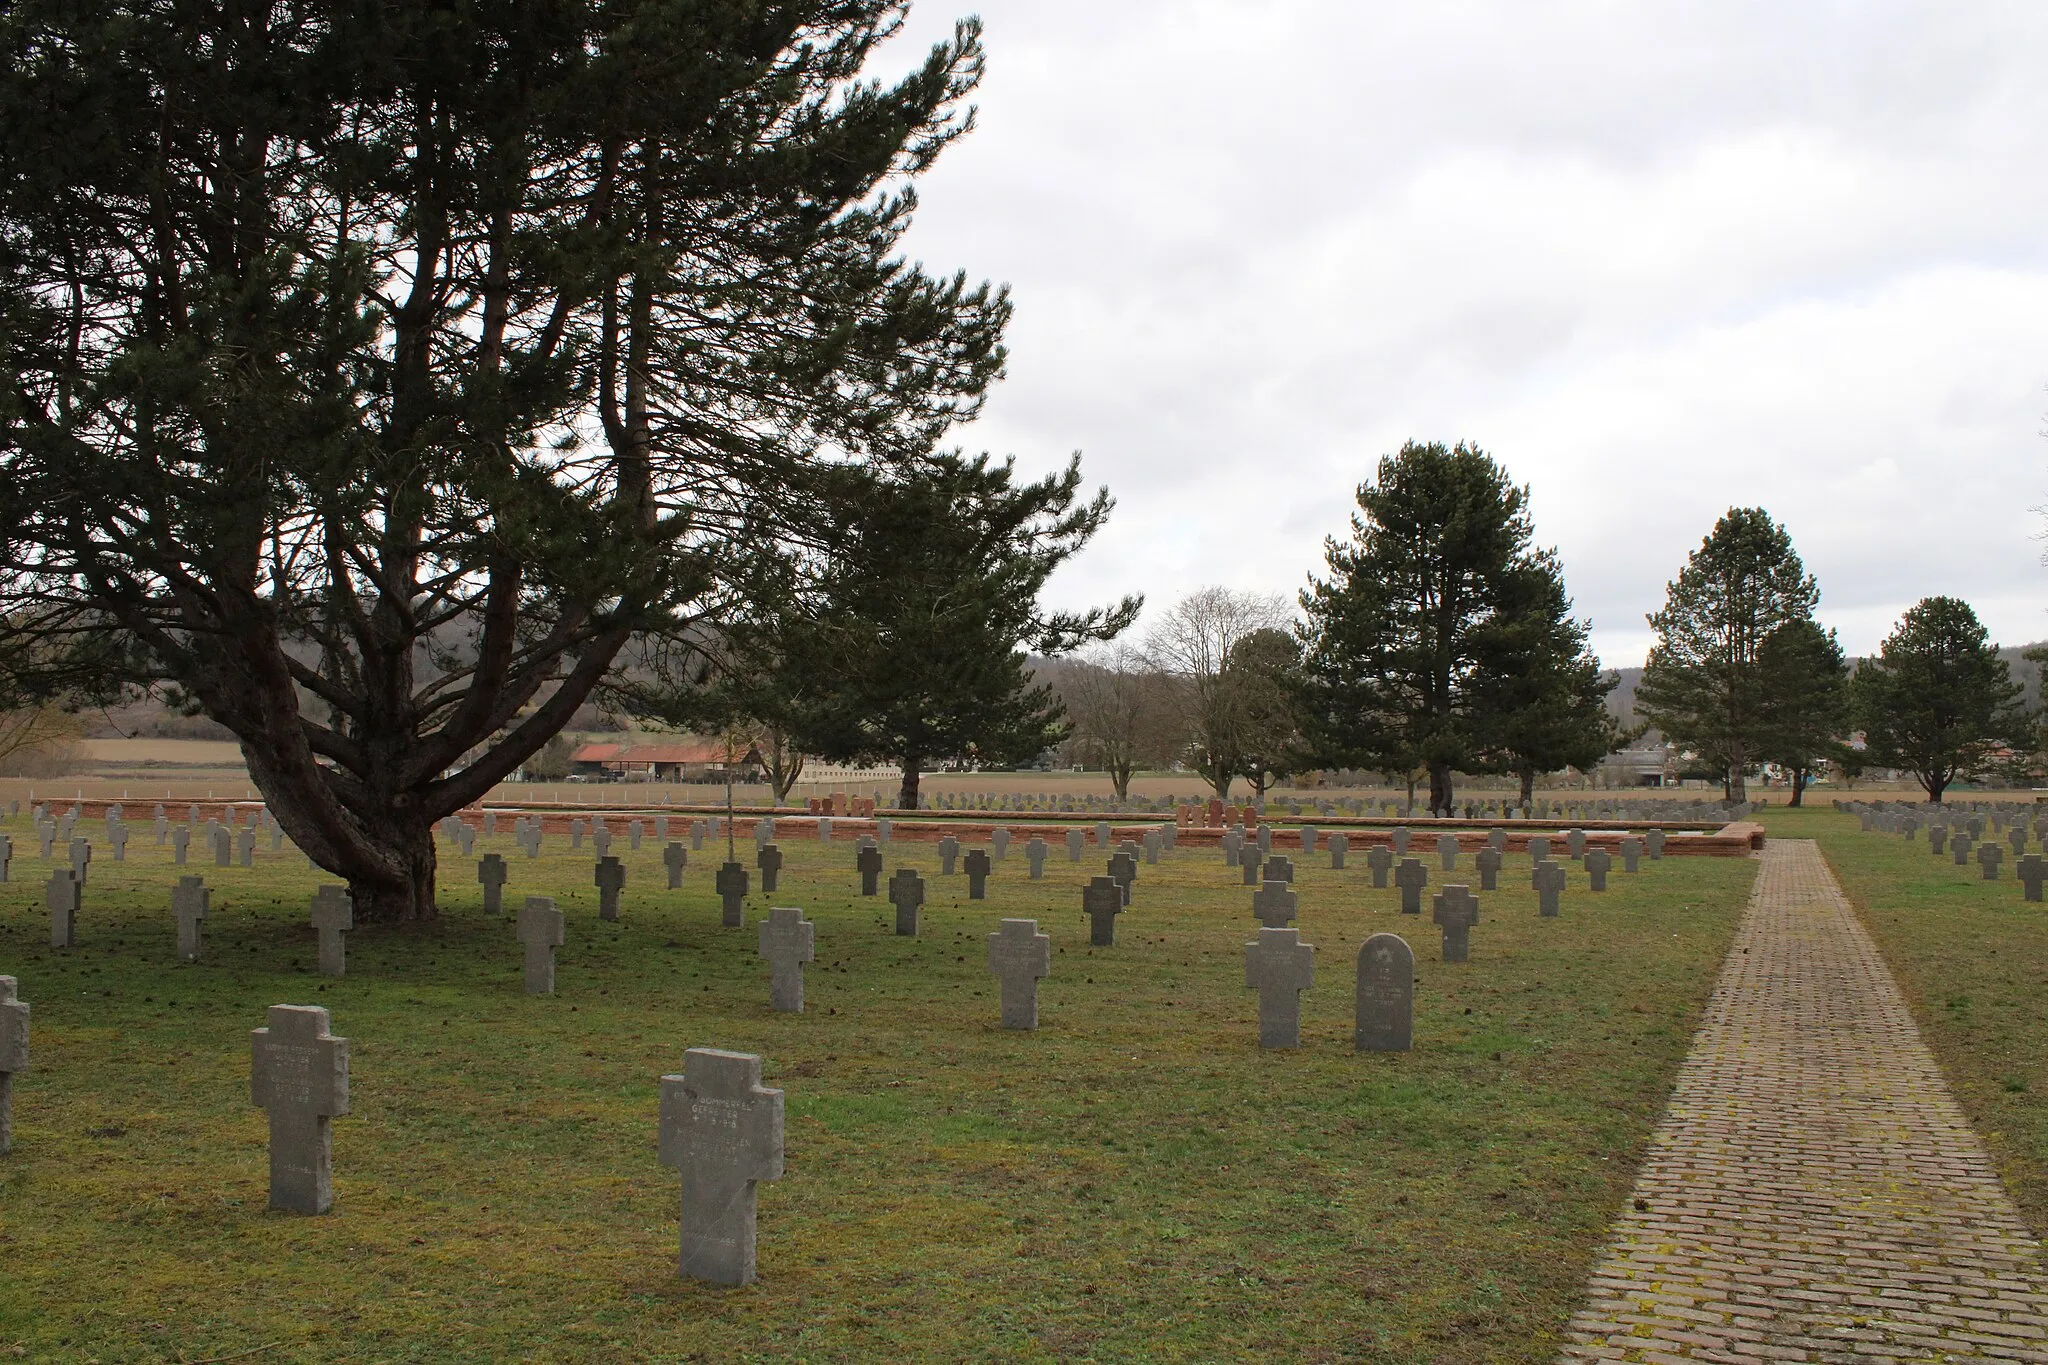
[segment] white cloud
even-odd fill
[[[1208,582],[1291,593],[1320,562],[1322,536],[1345,530],[1353,486],[1405,438],[1477,440],[1534,487],[1539,537],[1561,548],[1571,588],[1609,663],[1638,662],[1665,583],[1727,505],[1762,504],[1787,523],[1824,593],[1822,615],[1857,653],[1872,648],[1909,603],[1935,591],[1967,597],[2004,641],[2048,637],[2048,587],[2031,507],[2048,501],[2048,182],[2037,171],[2048,148],[2048,8],[2011,4],[1383,4],[1002,0],[987,15],[991,64],[978,129],[927,180],[913,248],[929,265],[1012,282],[1018,303],[1010,376],[964,441],[1047,469],[1076,447],[1120,501],[1109,529],[1054,581],[1063,601],[1100,601],[1136,589],[1161,603]],[[923,0],[900,55],[905,62],[955,16]]]

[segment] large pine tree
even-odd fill
[[[1863,661],[1853,680],[1853,709],[1865,732],[1868,762],[1909,772],[1921,783],[1930,801],[1939,803],[1951,782],[1984,769],[1995,749],[2008,741],[2021,741],[2030,727],[2019,703],[2023,692],[1969,603],[1938,595],[1923,600],[1907,611],[1875,657]]]
[[[1747,800],[1746,771],[1765,756],[1771,677],[1762,662],[1763,642],[1784,625],[1809,620],[1819,597],[1815,581],[1804,569],[1787,532],[1761,508],[1733,508],[1723,515],[1668,588],[1665,606],[1647,619],[1657,636],[1636,694],[1636,709],[1673,743],[1718,764],[1725,773],[1725,794],[1733,801]]]

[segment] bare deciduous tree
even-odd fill
[[[1061,671],[1055,685],[1075,727],[1073,743],[1086,760],[1108,772],[1118,801],[1126,800],[1133,773],[1141,769],[1170,762],[1184,746],[1186,737],[1172,682],[1140,650],[1119,642],[1090,658],[1074,661]]]
[[[1226,800],[1233,780],[1245,774],[1250,751],[1245,701],[1228,665],[1237,646],[1260,630],[1289,631],[1294,621],[1286,599],[1277,595],[1248,593],[1213,585],[1188,595],[1166,612],[1147,634],[1146,653],[1156,666],[1175,681],[1187,734],[1187,762]]]

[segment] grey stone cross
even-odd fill
[[[51,946],[58,949],[68,949],[76,947],[76,925],[82,889],[70,866],[55,869],[46,888],[46,905],[50,914]]]
[[[1582,861],[1587,873],[1589,890],[1596,892],[1604,892],[1607,888],[1606,877],[1612,866],[1612,856],[1603,849],[1596,847],[1585,851]]]
[[[1107,875],[1117,884],[1125,906],[1130,905],[1138,870],[1138,862],[1132,854],[1120,851],[1112,856],[1107,863]]]
[[[155,838],[155,843],[159,846],[163,846],[169,836],[170,822],[161,812],[161,806],[154,820],[153,827]]]
[[[715,889],[722,899],[722,927],[744,927],[744,902],[750,888],[749,874],[743,866],[734,860],[721,865],[714,882]]]
[[[581,849],[586,830],[586,823],[581,817],[570,819],[569,830],[571,837],[571,847],[572,851]]]
[[[1486,846],[1494,851],[1503,853],[1507,850],[1508,835],[1506,829],[1494,827],[1488,830]]]
[[[1043,839],[1035,836],[1025,844],[1025,853],[1029,867],[1029,876],[1031,880],[1040,880],[1043,876],[1045,862],[1049,851],[1048,846]]]
[[[1480,877],[1480,888],[1484,891],[1493,891],[1497,889],[1497,878],[1503,862],[1503,853],[1490,845],[1475,854],[1475,867]]]
[[[321,975],[342,976],[346,969],[346,952],[345,935],[353,929],[352,897],[345,887],[328,884],[318,888],[310,904],[310,922],[318,937],[318,969]]]
[[[663,860],[668,878],[668,889],[679,889],[683,883],[683,874],[687,861],[687,852],[680,842],[670,842],[664,847]]]
[[[122,822],[112,822],[108,829],[108,840],[113,850],[113,861],[125,861],[125,848],[129,837],[128,826]]]
[[[1961,833],[1953,835],[1950,842],[1953,864],[1959,867],[1967,865],[1973,848],[1973,841],[1971,836]]]
[[[776,840],[775,820],[771,817],[764,817],[754,826],[753,835],[757,849]],[[665,840],[667,838],[665,817],[657,821],[657,837]]]
[[[1412,837],[1411,831],[1406,825],[1394,828],[1390,835],[1391,847],[1396,856],[1406,856]]]
[[[1039,932],[1036,920],[1007,918],[1001,921],[998,931],[987,936],[989,971],[998,977],[1001,990],[1001,1026],[1007,1029],[1034,1030],[1038,1024],[1037,982],[1050,974],[1051,954],[1049,935]]]
[[[591,829],[591,842],[596,859],[602,860],[610,856],[609,851],[614,838],[609,830],[600,821]]]
[[[1083,912],[1090,920],[1091,946],[1114,946],[1116,939],[1115,920],[1125,907],[1124,890],[1114,877],[1100,876],[1092,879],[1082,891]]]
[[[1550,859],[1550,840],[1543,836],[1533,836],[1527,840],[1527,852],[1532,865]]]
[[[856,867],[861,879],[861,895],[872,896],[877,894],[880,876],[884,866],[884,858],[878,846],[864,845],[858,849],[856,856]]]
[[[778,845],[771,843],[759,847],[757,851],[757,867],[761,875],[761,890],[763,895],[777,892],[783,858]]]
[[[1314,853],[1318,840],[1318,831],[1316,827],[1311,825],[1303,825],[1299,831],[1300,850],[1305,854]]]
[[[2015,872],[2023,884],[2025,900],[2038,902],[2042,900],[2042,886],[2044,879],[2048,879],[2048,860],[2039,854],[2025,854],[2016,861]]]
[[[1653,828],[1645,834],[1645,846],[1652,861],[1661,860],[1666,838],[1665,831],[1660,828]]]
[[[1978,847],[1977,857],[1982,873],[1982,880],[1998,880],[1999,870],[2004,852],[2002,846],[1995,842],[1987,841]]]
[[[1292,884],[1295,869],[1292,860],[1280,855],[1273,855],[1265,859],[1262,870],[1262,881],[1281,881]]]
[[[174,864],[181,866],[186,865],[191,834],[189,827],[180,824],[171,831],[171,841],[174,857]]]
[[[1112,835],[1111,825],[1107,822],[1098,822],[1095,828],[1095,840],[1098,847],[1108,847],[1111,841]]]
[[[940,871],[942,876],[950,876],[955,874],[959,848],[958,840],[951,835],[946,835],[938,841],[937,850],[941,864]]]
[[[1566,875],[1562,864],[1548,859],[1536,864],[1532,871],[1532,886],[1539,894],[1539,914],[1543,917],[1556,917],[1559,912],[1559,896],[1566,884]]]
[[[1439,834],[1436,844],[1442,870],[1449,871],[1455,869],[1459,850],[1457,837],[1449,833]]]
[[[1404,858],[1395,873],[1394,882],[1401,892],[1401,914],[1421,914],[1421,894],[1428,884],[1428,871],[1426,865],[1416,858]]]
[[[0,833],[0,883],[8,882],[10,875],[11,861],[13,853],[11,838]]]
[[[1642,840],[1636,836],[1631,835],[1623,837],[1619,846],[1623,862],[1623,868],[1626,873],[1637,873],[1643,848]]]
[[[828,816],[820,816],[816,822],[816,829],[821,843],[830,843],[832,839],[833,827],[833,819]]]
[[[92,849],[88,840],[82,837],[74,837],[69,843],[67,852],[72,871],[81,887],[87,884],[89,869],[92,857]]]
[[[1156,829],[1145,833],[1142,839],[1142,847],[1145,864],[1150,865],[1157,865],[1163,846],[1163,834]]]
[[[11,1146],[11,1093],[14,1076],[29,1069],[30,1005],[17,999],[17,980],[11,976],[0,976],[0,1155],[7,1153]]]
[[[593,881],[599,893],[599,917],[606,921],[618,921],[620,896],[626,881],[626,870],[620,859],[607,855],[599,858],[595,863]]]
[[[637,818],[629,822],[628,827],[629,849],[637,851],[641,846],[643,835],[643,822]]]
[[[1333,833],[1326,842],[1330,856],[1330,865],[1333,870],[1345,870],[1348,849],[1348,836],[1342,833]]]
[[[922,877],[912,869],[905,867],[898,870],[889,880],[889,899],[896,909],[896,934],[900,936],[914,936],[918,934],[920,910],[925,899],[925,887]]]
[[[1388,875],[1394,864],[1394,854],[1388,845],[1375,845],[1367,851],[1366,862],[1371,871],[1375,888],[1385,888],[1389,884]]]
[[[507,880],[507,866],[502,856],[496,853],[487,853],[478,863],[477,879],[483,890],[483,908],[486,914],[499,917],[503,913],[502,892]]]
[[[1012,842],[1013,837],[1011,831],[1005,827],[998,827],[991,833],[991,843],[994,858],[999,861],[1006,860],[1008,850]]]
[[[1253,914],[1266,928],[1281,928],[1297,917],[1298,896],[1286,881],[1268,878],[1252,896]]]
[[[1442,960],[1446,962],[1464,962],[1468,960],[1470,928],[1479,921],[1479,905],[1467,886],[1451,883],[1434,897],[1432,919],[1442,928]]]
[[[526,995],[555,994],[555,949],[565,942],[565,916],[552,897],[526,897],[517,919],[516,934],[524,949],[523,981]]]
[[[1245,987],[1259,991],[1260,1047],[1265,1048],[1296,1048],[1300,1046],[1300,992],[1312,987],[1314,947],[1300,942],[1298,929],[1270,926],[1261,928],[1256,941],[1245,945]]]
[[[331,1120],[349,1112],[347,1039],[330,1036],[328,1010],[316,1006],[272,1005],[267,1012],[267,1027],[252,1030],[251,1102],[267,1111],[269,1122],[269,1208],[305,1214],[320,1215],[332,1209]]]
[[[986,899],[986,885],[992,870],[991,858],[986,850],[975,848],[967,853],[963,863],[963,868],[968,880],[968,898],[973,901]]]
[[[684,1073],[661,1078],[658,1153],[662,1166],[679,1170],[682,1190],[679,1275],[731,1287],[749,1284],[756,1278],[756,1182],[781,1179],[784,1168],[784,1092],[760,1086],[760,1056],[707,1048],[686,1051]]]
[[[1263,879],[1261,873],[1261,857],[1254,847],[1248,847],[1239,854],[1239,865],[1242,870],[1242,885],[1257,887]]]
[[[1356,963],[1354,1048],[1358,1051],[1406,1051],[1412,1048],[1414,1001],[1414,955],[1404,939],[1390,933],[1374,933],[1361,945]]]
[[[185,961],[198,961],[203,951],[202,925],[210,913],[210,891],[199,876],[189,875],[180,878],[174,887],[171,896],[171,908],[177,928],[177,954]]]
[[[1566,843],[1569,860],[1578,861],[1583,856],[1587,842],[1586,832],[1580,828],[1573,828],[1566,833]]]
[[[1078,828],[1070,828],[1066,834],[1066,844],[1070,863],[1079,863],[1082,859],[1085,843],[1085,832]]]
[[[814,960],[815,925],[805,919],[801,908],[774,907],[758,928],[758,951],[771,965],[771,1009],[781,1012],[802,1012],[804,1008],[804,984],[803,965]]]
[[[1234,828],[1225,832],[1219,841],[1219,846],[1223,852],[1225,867],[1239,867],[1244,840],[1241,833]]]
[[[708,833],[708,827],[706,821],[700,819],[691,821],[689,832],[692,851],[701,851],[705,839]]]

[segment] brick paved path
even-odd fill
[[[1571,1322],[1565,1361],[2048,1361],[2048,1279],[2041,1252],[1950,1094],[1871,938],[1853,915],[1812,842],[1771,840],[1752,899],[1613,1243],[1593,1276],[1588,1306]]]

